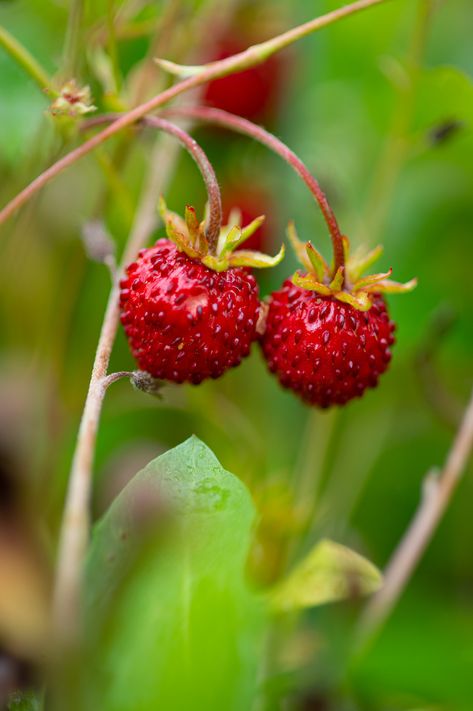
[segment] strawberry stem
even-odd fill
[[[340,268],[345,266],[345,260],[343,240],[335,215],[326,197],[317,180],[310,172],[301,159],[287,146],[279,139],[261,127],[241,117],[216,108],[200,107],[185,107],[177,109],[170,109],[165,113],[215,124],[251,137],[282,157],[295,171],[303,180],[318,203],[328,228],[332,242],[334,257],[333,277]]]
[[[222,206],[220,189],[214,169],[202,148],[187,132],[164,118],[152,116],[148,116],[141,119],[140,124],[161,130],[175,137],[185,148],[198,166],[207,190],[209,214],[205,232],[211,255],[215,255],[222,221]],[[105,114],[83,122],[82,129],[87,130],[94,127],[117,120],[122,114]]]

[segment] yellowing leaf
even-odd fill
[[[299,563],[286,579],[279,584],[271,593],[271,602],[274,610],[282,612],[312,607],[326,603],[373,593],[381,587],[382,577],[380,571],[371,563],[353,550],[329,540],[322,540],[314,547],[303,561]]]

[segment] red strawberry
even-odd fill
[[[283,386],[292,389],[307,402],[324,408],[337,404],[343,404],[362,394],[367,388],[377,386],[379,375],[386,370],[391,359],[390,347],[394,342],[395,325],[389,318],[385,302],[380,291],[400,292],[413,288],[415,280],[403,286],[390,281],[386,278],[391,272],[360,278],[361,273],[379,254],[379,248],[364,258],[347,260],[345,270],[341,267],[332,278],[327,264],[309,242],[305,250],[293,230],[290,235],[297,252],[308,273],[297,273],[292,280],[285,281],[282,288],[271,295],[264,334],[261,340],[261,345],[270,370],[275,373]],[[348,254],[348,240],[344,242]]]
[[[249,354],[251,343],[255,339],[260,307],[256,282],[253,276],[241,268],[232,268],[218,274],[197,260],[191,259],[168,240],[161,239],[151,248],[141,251],[139,259],[127,268],[127,278],[122,281],[120,303],[122,310],[121,319],[133,353],[141,369],[158,378],[177,382],[190,381],[196,384],[209,377],[217,378],[226,370],[239,364],[242,358]]]
[[[220,248],[214,255],[207,252],[203,227],[196,222],[194,211],[189,207],[186,212],[186,223],[173,213],[164,210],[168,233],[178,244],[162,238],[152,247],[141,251],[138,259],[127,268],[125,277],[121,282],[120,304],[121,317],[131,350],[141,369],[155,377],[180,383],[187,381],[197,384],[206,378],[217,378],[229,368],[237,366],[249,353],[251,344],[255,339],[260,306],[256,281],[244,266],[270,266],[281,259],[283,252],[275,259],[249,252],[233,254],[231,250],[259,224],[251,225],[243,231],[237,227],[230,229],[224,228]]]
[[[385,371],[391,358],[389,347],[394,343],[393,333],[396,326],[389,319],[384,300],[380,295],[375,298],[369,311],[363,312],[330,296],[321,296],[314,292],[294,285],[291,280],[286,280],[281,290],[272,294],[265,332],[262,342],[263,351],[270,370],[277,375],[282,385],[295,391],[306,401],[324,408],[334,404],[344,404],[349,400],[362,394],[366,388],[376,386],[379,375]]]

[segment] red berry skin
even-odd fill
[[[187,381],[196,384],[207,378],[218,378],[229,368],[237,366],[249,353],[252,341],[256,340],[256,329],[260,308],[257,285],[253,276],[245,269],[235,267],[219,273],[208,268],[199,261],[191,259],[168,240],[162,238],[153,247],[141,251],[138,259],[127,268],[125,277],[120,283],[120,299],[121,319],[132,353],[140,368],[156,378],[180,383]]]
[[[270,371],[276,374],[282,386],[293,390],[307,403],[325,408],[335,405],[342,405],[354,398],[361,396],[366,389],[377,385],[379,375],[386,370],[391,358],[390,346],[395,342],[394,335],[395,325],[389,318],[384,299],[379,295],[375,295],[372,307],[365,313],[330,296],[324,297],[312,291],[295,286],[290,280],[286,280],[280,290],[272,294],[267,319],[265,332],[261,339],[261,346]]]

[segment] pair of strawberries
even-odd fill
[[[379,375],[389,366],[395,325],[389,318],[382,291],[407,291],[415,282],[403,286],[387,280],[390,273],[361,277],[362,273],[379,254],[379,249],[363,257],[349,259],[347,239],[345,265],[334,273],[311,244],[303,245],[292,230],[290,236],[303,267],[264,303],[260,301],[257,282],[248,268],[272,266],[282,259],[283,249],[275,258],[238,248],[262,222],[256,221],[243,230],[235,223],[222,229],[218,243],[211,248],[206,240],[204,225],[196,223],[194,210],[188,208],[185,221],[164,209],[168,239],[161,239],[152,247],[141,251],[137,260],[128,267],[120,285],[121,318],[133,354],[141,369],[159,379],[197,384],[208,378],[218,378],[229,368],[238,366],[243,358],[249,355],[253,341],[259,341],[269,368],[284,387],[292,389],[307,402],[325,408],[335,404],[343,404],[377,384]]]

